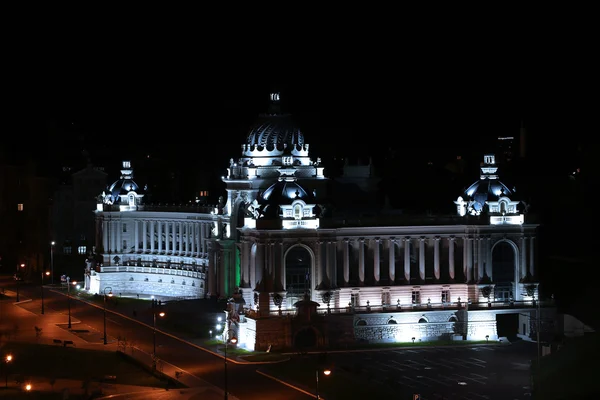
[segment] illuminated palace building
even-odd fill
[[[537,224],[528,224],[521,202],[514,199],[514,191],[498,179],[495,155],[484,155],[480,178],[460,196],[447,199],[454,202],[456,214],[438,217],[406,215],[380,207],[366,217],[344,211],[344,204],[352,205],[352,198],[337,199],[335,209],[325,203],[334,194],[319,158],[311,159],[303,134],[279,108],[278,94],[272,94],[270,112],[261,116],[249,132],[239,159],[231,159],[225,177],[227,195],[214,207],[197,206],[186,209],[144,204],[143,194],[134,181],[130,163],[123,162],[122,176],[99,197],[97,212],[97,245],[104,263],[87,267],[86,289],[99,294],[108,286],[115,292],[200,299],[214,294],[230,300],[228,317],[239,344],[252,349],[281,348],[300,345],[332,347],[353,341],[385,342],[441,339],[498,339],[497,316],[503,314],[526,315],[534,312],[537,294],[536,247]],[[532,326],[520,316],[519,334],[530,335]],[[368,178],[369,168],[357,172]]]

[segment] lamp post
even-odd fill
[[[157,368],[156,367],[156,318],[157,312],[155,310],[153,313],[153,369]],[[162,312],[157,313],[161,317],[164,317],[166,313]]]
[[[8,365],[12,360],[12,355],[8,354],[5,358],[4,361],[6,365],[5,370],[5,387],[8,388]]]
[[[71,329],[72,325],[71,318],[71,314],[70,295],[70,287],[71,285],[69,276],[66,277],[67,284],[67,288],[68,308],[68,329]],[[76,281],[74,281],[73,284],[76,284]]]
[[[53,284],[53,279],[54,275],[53,268],[53,257],[55,242],[53,241],[52,240],[50,244],[51,246],[50,252],[51,270],[51,284]]]
[[[237,343],[237,339],[235,336],[230,339],[229,338],[229,334],[230,330],[228,329],[229,330],[224,330],[223,335],[223,340],[225,344],[224,359],[224,400],[228,400],[228,383],[227,360],[227,352],[228,344],[230,341],[233,345]]]
[[[42,270],[41,277],[41,313],[43,316],[45,312],[44,305],[44,275],[50,275],[50,272],[45,272],[45,274]]]
[[[104,298],[103,319],[104,331],[103,338],[103,342],[105,346],[107,344],[107,340],[106,319],[106,300],[107,296],[112,297],[112,288],[110,287],[105,287],[103,292],[104,294]],[[108,295],[105,291],[109,290],[109,291]]]
[[[16,302],[19,302],[20,300],[20,295],[19,291],[20,285],[20,280],[23,279],[23,276],[21,271],[18,267],[17,272],[17,287]],[[22,263],[18,266],[22,269],[24,269],[26,264]]]
[[[316,399],[318,400],[320,399],[319,388],[319,377],[321,370],[318,368],[317,367],[315,377],[316,375]],[[325,376],[329,376],[331,374],[331,370],[327,369],[323,369],[322,371]]]

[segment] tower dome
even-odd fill
[[[289,114],[282,113],[280,109],[280,93],[270,93],[270,105],[268,113],[260,115],[256,122],[252,125],[247,135],[246,144],[252,147],[256,146],[270,150],[278,149],[279,150],[295,148],[295,146],[304,146],[304,136]]]

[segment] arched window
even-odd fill
[[[427,323],[428,321],[424,318],[420,318],[418,322],[421,323]]]
[[[448,322],[458,322],[458,320],[456,316],[452,315],[448,320]]]
[[[366,320],[360,319],[362,320],[360,320],[355,324],[358,326],[366,326],[367,324]]]
[[[387,324],[397,324],[397,322],[393,319],[389,319],[391,320],[388,320]]]
[[[298,204],[294,206],[294,218],[297,219],[301,219],[302,214],[301,212],[302,210],[300,205]]]
[[[130,206],[134,206],[135,204],[135,196],[133,194],[129,194],[129,204]]]

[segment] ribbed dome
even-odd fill
[[[282,150],[286,145],[289,150],[295,145],[304,145],[304,137],[301,131],[295,124],[289,114],[269,114],[260,116],[251,128],[247,136],[246,144],[253,146],[259,146],[272,150],[276,148]]]
[[[291,182],[283,180],[272,185],[262,193],[260,202],[263,204],[277,205],[284,204],[291,204],[294,200],[301,199],[307,203],[313,203],[314,199],[312,195],[307,192],[301,185],[294,181]]]
[[[514,193],[503,183],[496,179],[481,179],[470,186],[465,192],[466,196],[476,202],[481,208],[488,201],[496,201],[501,197],[511,197]]]
[[[129,161],[124,161],[122,166],[120,179],[117,180],[109,186],[107,188],[105,191],[105,195],[109,195],[112,197],[112,201],[118,201],[121,195],[126,195],[130,192],[134,192],[140,195],[142,191],[138,185],[133,179],[133,170]]]

